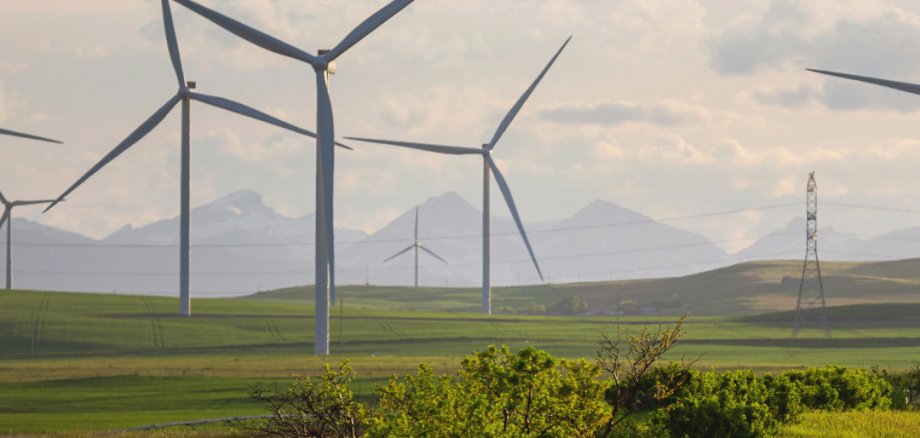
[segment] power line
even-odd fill
[[[842,207],[862,209],[884,211],[892,212],[905,213],[920,214],[920,210],[905,209],[888,207],[863,205],[848,203],[843,203],[823,201],[822,200],[822,204],[827,205]]]
[[[736,214],[753,211],[760,211],[790,207],[800,205],[796,203],[781,204],[704,213],[691,215],[675,216],[655,219],[651,218],[637,220],[599,224],[562,227],[545,229],[529,230],[528,234],[536,234],[588,229],[647,224],[647,223],[666,222]],[[176,248],[179,244],[106,244],[84,243],[64,243],[14,242],[18,246],[50,247],[103,248]],[[281,242],[279,243],[242,243],[220,244],[193,244],[192,248],[262,247],[277,247],[312,246],[315,242]],[[336,241],[342,244],[371,244],[404,242],[408,239],[403,238],[395,239],[368,239],[349,241]],[[448,240],[472,238],[481,238],[481,234],[422,237],[426,240]],[[511,236],[519,236],[517,231],[491,233],[492,237]]]
[[[747,240],[779,235],[798,234],[798,232],[784,232],[761,236],[749,236],[712,242],[707,241],[694,243],[643,248],[628,250],[621,250],[550,257],[543,257],[542,260],[561,260],[602,255],[635,253],[678,248],[708,245],[714,243]],[[114,272],[59,271],[41,270],[14,270],[19,273],[30,274],[64,275],[85,276],[177,276],[178,272]],[[225,276],[272,275],[312,275],[312,271],[306,270],[277,270],[275,271],[218,271],[192,272],[193,276]],[[530,262],[530,259],[520,258],[522,259],[498,260],[492,262],[496,264],[510,264]],[[395,271],[412,269],[414,267],[388,266],[375,268],[375,271]],[[336,270],[342,272],[363,272],[365,268],[345,268]],[[452,264],[451,267],[478,266],[479,262]],[[440,268],[442,265],[424,265],[419,268]],[[726,262],[731,261],[730,257],[721,261]],[[706,264],[716,262],[714,261],[700,262]],[[692,265],[698,263],[688,263]]]

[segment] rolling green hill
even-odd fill
[[[666,314],[678,314],[686,311],[696,315],[735,315],[794,309],[802,266],[801,261],[760,261],[746,263],[679,278],[655,279],[589,283],[553,284],[519,287],[498,287],[493,289],[493,309],[512,309],[521,313],[534,303],[548,307],[560,299],[571,296],[577,297],[594,310],[615,310],[618,293],[622,301],[632,301],[642,306],[653,306],[656,302],[681,304],[674,309],[660,309]],[[920,302],[920,258],[900,261],[863,263],[843,262],[825,262],[821,265],[828,306],[867,303],[902,302]],[[476,312],[480,307],[481,290],[477,288],[429,288],[362,286],[343,286],[336,289],[350,306],[371,307],[381,309],[459,312]],[[313,293],[312,287],[299,287],[259,293],[249,298],[269,300],[276,299],[308,300]]]
[[[412,373],[420,363],[430,363],[439,373],[454,370],[463,355],[495,343],[514,347],[535,346],[559,356],[591,358],[602,335],[617,336],[617,317],[478,314],[479,290],[471,289],[341,287],[331,323],[333,357],[313,357],[313,306],[306,287],[269,292],[239,299],[193,299],[193,318],[179,318],[177,298],[26,291],[0,292],[0,394],[0,435],[62,431],[103,431],[159,422],[256,414],[262,410],[248,399],[247,392],[256,382],[286,382],[293,374],[319,374],[324,363],[350,359],[359,375],[357,393],[368,398],[374,385],[392,374]],[[617,295],[646,304],[659,300],[679,299],[682,307],[658,314],[621,317],[622,327],[630,330],[675,320],[674,313],[688,311],[687,334],[670,358],[699,358],[698,367],[753,368],[760,371],[829,364],[902,369],[920,358],[920,305],[918,290],[920,260],[865,264],[825,263],[824,268],[833,338],[827,339],[817,327],[807,326],[796,339],[791,337],[792,308],[797,290],[796,262],[761,262],[744,264],[685,278],[495,289],[495,307],[523,308],[535,304],[549,305],[563,297],[576,296],[595,309],[614,309]]]

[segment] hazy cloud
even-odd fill
[[[711,66],[719,73],[733,75],[749,75],[764,69],[779,69],[790,65],[797,68],[810,66],[860,71],[865,74],[905,75],[916,71],[920,63],[916,55],[920,50],[920,18],[917,14],[877,2],[849,1],[816,2],[800,0],[772,0],[762,12],[740,20],[715,34],[708,42]]]
[[[25,72],[29,70],[31,64],[24,62],[4,62],[0,61],[0,73],[10,73],[12,74]]]
[[[656,139],[642,146],[636,153],[637,158],[658,164],[697,165],[709,164],[713,162],[713,157],[709,154],[702,151],[679,135],[671,133],[659,135]]]
[[[750,93],[752,100],[759,104],[789,108],[800,108],[818,103],[830,109],[837,110],[886,109],[904,112],[911,112],[920,109],[920,98],[906,93],[877,86],[838,78],[821,76],[823,83],[807,82],[801,81],[794,85],[790,86],[762,87]]]
[[[768,87],[764,87],[751,92],[751,96],[754,101],[760,104],[778,106],[788,108],[798,108],[809,105],[814,102],[821,96],[822,92],[821,87],[815,84],[801,81],[797,84],[792,86]]]
[[[626,123],[646,123],[659,126],[670,126],[701,122],[710,118],[710,113],[706,108],[699,106],[673,100],[661,100],[648,103],[638,103],[621,100],[600,100],[598,101],[561,104],[544,109],[539,113],[543,119],[559,123],[584,124],[607,126],[615,126]]]

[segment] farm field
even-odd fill
[[[193,318],[179,318],[177,298],[22,291],[0,293],[0,430],[0,434],[109,431],[157,423],[264,413],[261,407],[248,399],[248,390],[258,383],[286,385],[294,374],[320,374],[324,364],[350,360],[359,376],[355,390],[361,398],[372,397],[373,388],[391,375],[413,372],[420,363],[431,364],[437,372],[453,372],[464,355],[496,343],[514,347],[534,346],[564,357],[591,357],[603,335],[616,337],[618,320],[612,316],[479,315],[469,310],[477,306],[477,291],[362,287],[343,287],[332,320],[332,357],[312,357],[312,305],[300,296],[308,291],[295,289],[239,298],[193,300]],[[685,337],[670,357],[697,359],[696,367],[708,369],[751,368],[761,372],[827,364],[904,369],[920,358],[920,307],[904,289],[904,303],[878,303],[854,293],[849,298],[862,304],[829,307],[832,335],[828,340],[817,328],[807,328],[796,338],[790,337],[792,314],[788,309],[757,313],[753,306],[742,312],[716,315],[695,311],[710,300],[723,300],[734,288],[727,279],[701,297],[694,296],[694,278],[685,280],[684,306],[654,315],[623,316],[619,323],[629,330],[671,322],[683,311],[689,312]],[[602,284],[540,286],[527,298],[544,305],[569,295],[600,304],[624,285]],[[863,284],[894,285],[893,272],[904,267],[853,265],[846,269],[864,276]],[[774,263],[729,268],[727,277],[763,275],[783,276]],[[524,304],[525,288],[495,290],[496,306]],[[751,280],[751,289],[776,294],[778,282],[763,280],[772,290]],[[667,290],[650,279],[643,287]],[[918,417],[909,415],[900,419],[916,426]],[[762,296],[751,293],[744,300],[756,303]]]

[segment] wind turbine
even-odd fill
[[[528,239],[507,183],[492,157],[494,147],[536,87],[570,41],[570,35],[535,80],[514,105],[501,122],[489,143],[483,144],[481,148],[462,147],[354,137],[344,137],[353,140],[410,148],[439,153],[455,155],[481,155],[483,159],[483,244],[482,309],[484,313],[491,314],[490,261],[490,174],[495,174],[495,179],[499,186],[538,274],[543,282],[543,276]]]
[[[316,171],[315,306],[315,355],[325,355],[329,353],[329,302],[335,298],[335,274],[333,219],[334,149],[334,124],[331,100],[329,93],[329,75],[335,73],[334,60],[411,3],[414,0],[393,0],[361,23],[330,50],[319,50],[316,56],[190,0],[173,0],[219,26],[251,43],[269,51],[307,63],[314,69],[317,92],[317,148]]]
[[[189,289],[190,219],[190,102],[194,100],[267,123],[307,136],[315,138],[315,134],[240,103],[220,97],[203,94],[192,91],[195,86],[194,82],[186,82],[184,75],[169,2],[168,0],[161,0],[162,11],[167,45],[178,84],[178,91],[162,106],[62,194],[45,211],[49,210],[107,164],[124,152],[152,131],[169,113],[178,103],[182,102],[181,143],[180,231],[180,314],[187,317],[191,314]]]
[[[914,94],[920,94],[920,84],[914,84],[894,81],[871,77],[855,75],[823,70],[806,68],[806,70],[822,74],[858,81],[870,83]]]
[[[52,139],[34,135],[30,134],[13,131],[0,128],[0,135],[5,135],[10,136],[30,139],[48,142],[62,144],[62,142],[57,140]]]
[[[0,192],[0,202],[4,207],[4,211],[2,217],[0,217],[0,229],[8,221],[7,227],[6,246],[6,290],[11,290],[12,286],[12,254],[11,250],[12,234],[12,211],[13,207],[51,203],[55,200],[21,200],[11,201],[7,199]],[[53,142],[55,140],[45,140]]]
[[[415,262],[414,269],[415,267],[414,276],[414,285],[417,289],[419,285],[419,250],[424,251],[430,255],[447,264],[447,261],[422,245],[418,236],[419,210],[417,206],[415,213],[415,219],[414,242],[409,246],[386,259],[381,263],[385,263],[413,249],[414,249]]]

